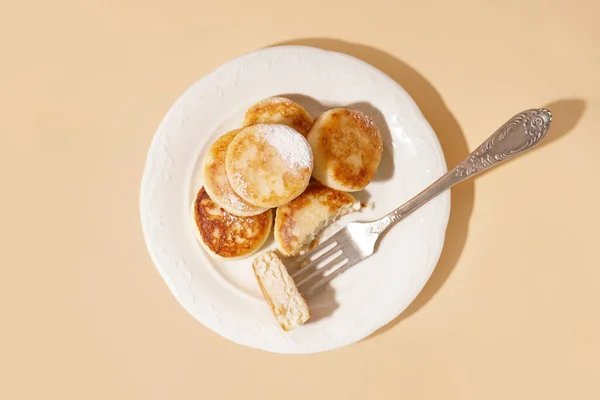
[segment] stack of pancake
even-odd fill
[[[212,255],[226,259],[239,259],[252,255],[264,245],[273,225],[272,209],[276,209],[274,236],[280,255],[294,257],[313,243],[317,235],[329,224],[340,217],[360,209],[360,205],[349,192],[363,190],[373,178],[379,165],[383,146],[378,128],[369,116],[358,111],[340,108],[330,110],[322,114],[315,120],[303,107],[289,99],[281,97],[272,97],[256,103],[246,113],[243,128],[226,133],[215,141],[207,152],[202,167],[204,185],[198,192],[193,207],[194,230],[199,243]],[[258,282],[282,327],[288,331],[308,319],[309,313],[296,310],[297,319],[289,318],[291,310],[273,301],[276,296],[265,285],[265,276],[276,271],[286,285],[293,284],[275,253],[270,252],[262,255],[253,263]]]

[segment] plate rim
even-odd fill
[[[207,80],[232,64],[238,63],[248,57],[273,52],[298,49],[325,54],[332,54],[358,64],[385,79],[396,91],[404,93],[404,100],[409,103],[415,116],[428,131],[432,139],[444,171],[448,170],[444,152],[437,135],[410,94],[397,82],[384,72],[365,61],[349,54],[305,45],[277,45],[248,52],[222,63],[211,71],[193,82],[179,95],[162,118],[155,131],[147,151],[140,183],[139,202],[142,231],[146,247],[155,268],[181,307],[195,319],[210,330],[227,340],[243,346],[280,354],[312,354],[339,349],[368,338],[394,320],[400,317],[415,300],[430,279],[439,262],[444,247],[451,210],[451,195],[449,189],[439,198],[445,198],[445,206],[439,219],[440,225],[440,242],[439,251],[430,255],[432,266],[419,287],[415,287],[415,292],[409,295],[410,300],[404,309],[391,319],[383,321],[381,325],[372,329],[364,330],[366,334],[361,337],[345,341],[336,342],[335,346],[315,350],[311,349],[301,352],[276,350],[249,345],[226,334],[216,326],[206,319],[202,319],[198,314],[191,311],[186,303],[179,294],[168,273],[158,260],[156,252],[151,243],[148,223],[146,221],[145,209],[147,205],[147,187],[146,183],[149,178],[152,160],[151,156],[159,145],[159,134],[169,118],[193,87],[202,81]]]

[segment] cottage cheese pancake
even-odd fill
[[[335,189],[349,192],[361,190],[367,186],[374,177],[380,162],[383,148],[382,140],[379,130],[371,118],[367,115],[358,111],[340,108],[327,111],[317,118],[307,137],[314,154],[314,166],[313,175],[315,179],[327,186]]]
[[[241,198],[233,189],[230,183],[227,175],[225,163],[227,150],[231,142],[242,129],[238,129],[227,133],[219,138],[209,149],[204,159],[202,170],[204,181],[204,188],[212,200],[218,205],[231,214],[238,216],[251,216],[260,214],[266,211],[266,209],[252,205]]]
[[[282,97],[271,97],[261,101],[250,107],[245,116],[244,126],[254,125],[259,123],[282,124],[290,126],[303,135],[306,136],[312,125],[313,121],[312,117],[303,107],[289,99]]]
[[[272,211],[268,210],[256,216],[242,217],[230,214],[212,201],[205,189],[201,187],[193,204],[193,229],[197,240],[210,254],[227,259],[236,259],[248,257],[260,249],[268,237],[272,226]]]
[[[308,184],[313,168],[313,156],[310,146],[304,137],[292,128],[285,125],[271,124],[258,124],[244,128],[233,140],[229,146],[226,157],[226,168],[230,184],[238,195],[247,202],[258,207],[270,208],[279,206],[288,202],[302,193]]]
[[[285,256],[297,255],[300,251],[310,245],[314,238],[328,226],[340,217],[358,210],[362,207],[350,194],[329,188],[317,182],[312,182],[302,194],[290,202],[277,208],[275,220],[274,236],[280,252]]]

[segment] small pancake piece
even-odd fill
[[[377,126],[369,116],[361,112],[348,109],[339,108],[330,110],[320,115],[316,120],[307,137],[314,153],[314,164],[313,177],[326,186],[339,190],[351,192],[364,189],[374,177],[380,162],[383,149],[382,137]]]
[[[253,270],[259,286],[277,321],[283,330],[288,331],[292,330],[305,323],[310,317],[310,313],[306,301],[299,292],[294,281],[289,274],[285,266],[274,251],[270,251],[261,254],[256,257],[253,262]]]
[[[244,126],[248,126],[260,123],[279,124],[283,124],[293,128],[304,136],[306,136],[312,126],[313,118],[302,106],[287,98],[283,97],[270,97],[255,104],[249,108],[245,116]]]
[[[261,248],[269,236],[272,224],[272,211],[268,210],[256,216],[242,217],[230,214],[213,202],[203,187],[199,191],[193,204],[193,222],[194,232],[197,240],[209,253],[221,258],[232,260],[248,257]]]
[[[227,175],[225,163],[227,151],[230,143],[242,129],[236,129],[225,134],[215,141],[208,151],[204,159],[202,170],[204,181],[204,188],[212,200],[226,211],[231,214],[238,216],[251,216],[260,214],[266,211],[266,209],[252,205],[241,198],[232,188]]]
[[[285,125],[275,124],[258,124],[244,128],[233,140],[229,146],[226,157],[226,168],[230,184],[238,195],[247,202],[258,207],[269,208],[277,207],[290,201],[302,193],[308,184],[311,176],[313,165],[313,157],[311,147],[303,136],[292,128]]]
[[[285,256],[293,256],[298,254],[312,243],[316,236],[320,233],[329,225],[342,216],[358,211],[361,207],[360,202],[356,201],[352,195],[325,186],[317,182],[311,182],[305,191],[299,196],[290,202],[277,208],[275,220],[274,235],[280,253]]]

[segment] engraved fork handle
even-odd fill
[[[547,133],[552,119],[551,113],[546,109],[525,110],[514,116],[496,131],[463,161],[413,198],[381,219],[374,221],[371,229],[372,233],[380,234],[395,222],[405,217],[436,196],[455,185],[501,163],[506,160],[518,156],[537,145]]]

